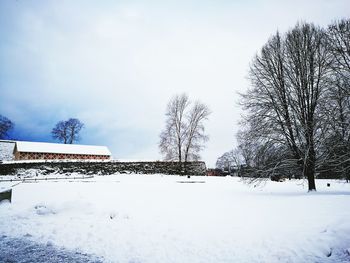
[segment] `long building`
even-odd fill
[[[96,160],[111,159],[111,153],[107,147],[105,146],[80,145],[76,144],[66,144],[48,143],[38,142],[16,141],[13,153],[15,160],[53,160],[60,159],[58,160],[67,159],[87,159]]]

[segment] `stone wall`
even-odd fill
[[[104,161],[99,162],[97,161],[92,162],[76,161],[55,161],[51,162],[34,162],[8,163],[0,164],[0,175],[10,175],[23,174],[27,170],[35,171],[39,174],[43,175],[52,173],[63,174],[69,174],[74,173],[88,175],[108,175],[118,173],[159,174],[190,175],[206,175],[206,167],[205,162],[189,162],[180,164],[177,162],[132,162]]]

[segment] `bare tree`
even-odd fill
[[[164,155],[166,160],[176,160],[182,163],[183,159],[183,147],[186,136],[186,130],[187,128],[185,120],[186,116],[185,117],[186,111],[190,103],[187,95],[186,94],[176,95],[170,100],[167,106],[166,115],[166,127],[162,132],[160,136],[160,143],[159,145],[161,153]]]
[[[197,101],[193,106],[187,116],[187,123],[185,124],[186,130],[185,134],[184,151],[185,156],[184,161],[186,162],[191,159],[192,160],[197,160],[200,158],[199,153],[203,148],[203,144],[208,140],[208,136],[205,133],[205,127],[203,122],[207,119],[210,114],[210,111],[207,105]]]
[[[14,125],[14,123],[10,120],[4,116],[2,115],[0,115],[0,139],[6,139],[8,136],[9,132],[13,129]]]
[[[322,173],[332,174],[333,177],[350,179],[350,20],[343,19],[330,25],[327,32],[328,36],[329,49],[332,55],[332,75],[329,79],[329,87],[327,95],[328,100],[324,107],[325,111],[324,115],[329,124],[326,131],[326,138],[323,144],[322,153],[322,165],[319,167]]]
[[[218,158],[216,164],[216,168],[226,171],[227,171],[230,175],[232,171],[235,170],[239,169],[242,163],[239,151],[236,149],[237,150],[232,150],[228,152],[226,152],[221,156]]]
[[[54,139],[56,139],[65,144],[72,144],[80,140],[80,138],[79,134],[84,125],[81,121],[75,118],[70,118],[70,119],[66,121],[62,121],[58,122],[51,132]]]
[[[350,75],[349,76],[350,68],[350,19],[343,19],[330,25],[328,28],[329,48],[333,56],[334,60],[332,64],[332,68],[339,73],[349,81]],[[346,92],[350,93],[350,89],[348,87]]]
[[[67,144],[68,140],[68,129],[66,121],[62,121],[58,122],[51,132],[53,138],[59,140],[59,141],[65,143],[63,144]]]
[[[256,56],[250,68],[250,77],[252,86],[243,97],[243,105],[247,112],[244,122],[249,139],[255,142],[255,155],[259,152],[268,158],[263,160],[255,159],[255,166],[261,171],[266,170],[268,174],[288,164],[299,165],[304,177],[308,179],[309,191],[316,190],[315,181],[316,149],[321,135],[319,129],[321,125],[319,115],[319,105],[324,96],[327,85],[327,78],[329,74],[330,59],[324,30],[317,27],[312,24],[299,24],[282,38],[277,32],[262,49],[261,54]],[[276,155],[277,150],[282,153]],[[268,156],[276,156],[272,159]],[[267,174],[260,172],[256,174]],[[284,158],[277,158],[279,156]]]
[[[208,136],[205,133],[204,121],[208,118],[210,112],[207,106],[199,102],[194,103],[193,107],[190,109],[191,102],[186,94],[181,94],[173,97],[168,104],[166,112],[166,127],[161,133],[159,147],[161,152],[164,156],[164,160],[172,160],[180,162],[186,162],[192,160],[199,160],[199,153],[203,147],[203,143],[208,140]]]
[[[298,127],[302,134],[301,147],[303,154],[303,176],[308,179],[309,191],[316,190],[315,180],[316,152],[323,135],[322,131],[323,123],[320,105],[322,101],[327,99],[325,96],[328,86],[327,80],[331,73],[330,66],[332,61],[330,56],[326,34],[324,30],[311,24],[306,24],[302,25],[297,25],[297,27],[287,34],[286,39],[288,81],[291,87],[290,100],[293,111],[299,124]]]

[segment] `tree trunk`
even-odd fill
[[[308,182],[308,191],[316,191],[315,176],[315,152],[313,147],[310,147],[310,149],[305,161],[304,168],[304,178],[307,178]]]
[[[182,152],[181,143],[178,143],[178,162],[181,163],[182,161]]]
[[[309,193],[311,191],[316,191],[315,179],[314,172],[314,166],[313,168],[309,166],[309,167],[306,168],[306,173],[305,171],[308,181],[308,189]]]

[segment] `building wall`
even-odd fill
[[[21,152],[15,151],[15,160],[47,160],[68,159],[82,159],[97,160],[101,160],[110,159],[110,156],[106,155],[94,155],[74,154],[67,154],[47,153],[39,153],[25,152]]]

